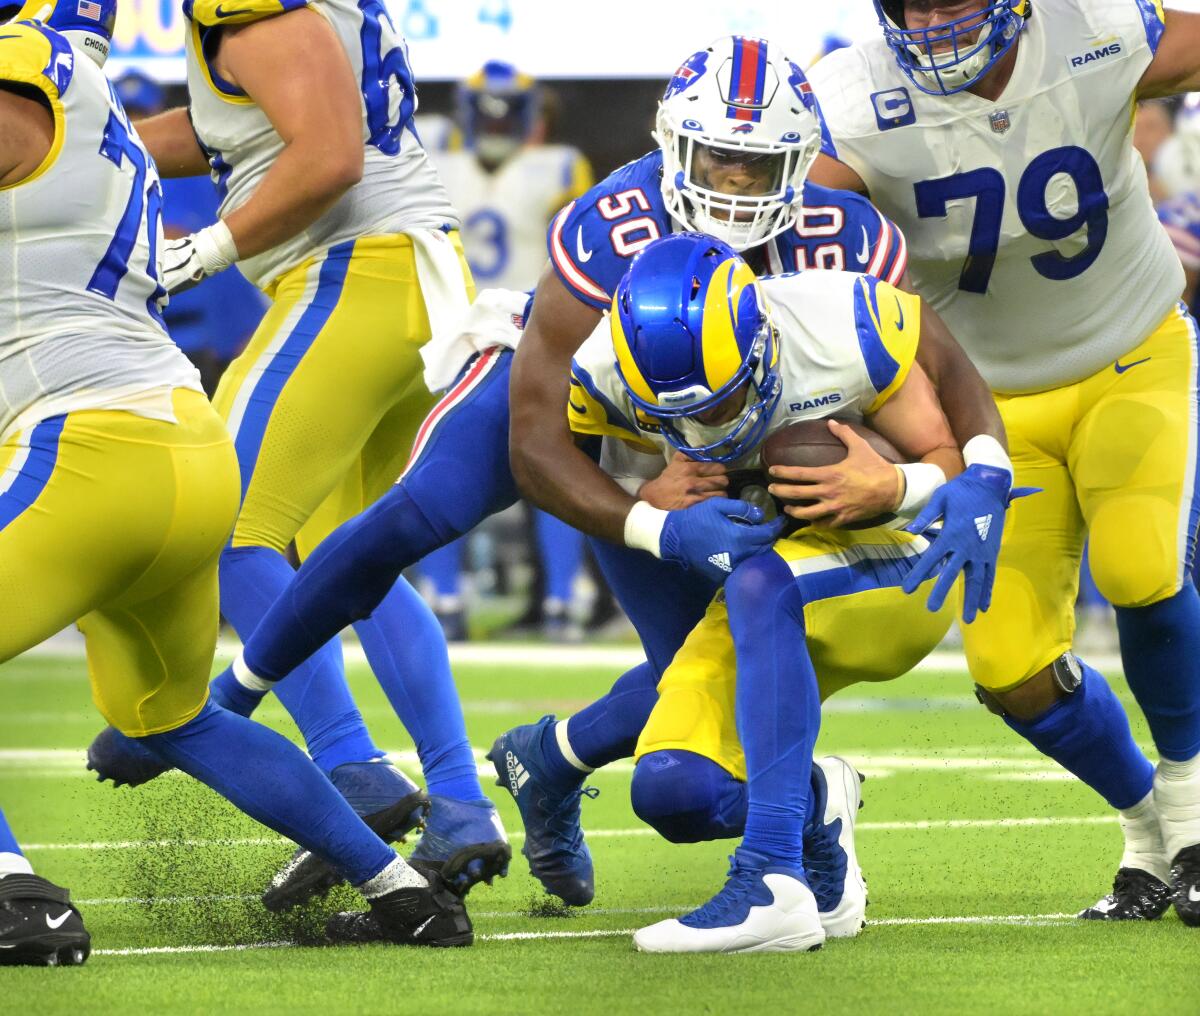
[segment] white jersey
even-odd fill
[[[920,300],[871,276],[828,270],[761,278],[757,283],[777,332],[779,372],[783,390],[764,437],[795,422],[831,417],[859,421],[878,410],[903,383],[915,359],[920,329]],[[567,414],[574,433],[620,439],[640,451],[659,454],[668,462],[676,452],[652,419],[635,408],[619,375],[607,316],[578,350],[573,361]],[[695,438],[706,442],[719,439],[725,429],[694,426]],[[733,463],[729,468],[751,468],[758,465],[758,450]]]
[[[995,103],[965,91],[948,96],[926,95],[913,87],[882,38],[832,53],[809,72],[839,158],[861,175],[875,204],[901,227],[909,244],[909,271],[916,289],[940,313],[993,388],[1004,393],[1050,389],[1092,375],[1143,341],[1179,300],[1184,276],[1168,239],[1156,222],[1143,164],[1132,145],[1132,108],[1136,86],[1151,60],[1163,28],[1155,0],[1039,0],[1018,41],[1014,74]]]
[[[593,182],[589,163],[577,149],[562,145],[537,145],[522,148],[489,174],[470,151],[441,153],[437,158],[437,168],[461,217],[464,247],[475,281],[482,286],[526,291],[535,287],[546,262],[546,229],[556,211],[588,190]]]
[[[43,164],[22,182],[0,191],[0,435],[52,416],[83,409],[114,408],[173,421],[169,392],[174,386],[201,390],[198,374],[168,336],[159,313],[166,294],[157,281],[157,253],[162,244],[161,195],[157,170],[101,70],[61,35],[37,24],[4,25],[0,48],[0,79],[34,87],[46,96],[55,119],[55,140]]]
[[[458,219],[437,174],[410,124],[416,105],[416,92],[403,38],[396,35],[381,0],[313,0],[307,5],[325,17],[344,47],[356,80],[363,82],[362,130],[365,152],[363,176],[315,224],[271,250],[239,262],[240,271],[261,288],[287,270],[337,244],[365,236],[393,234],[418,229],[458,228]],[[206,55],[222,25],[243,23],[280,13],[282,0],[188,0],[184,7],[189,19],[186,37],[186,59],[191,119],[198,139],[206,150],[221,200],[218,213],[223,217],[248,200],[285,145],[265,114],[249,97],[215,73]],[[302,5],[304,0],[283,0],[282,9],[290,10]]]

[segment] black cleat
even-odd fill
[[[0,879],[0,965],[82,965],[90,953],[90,937],[76,908],[70,903],[68,890],[61,888],[38,876],[29,874],[11,874]]]
[[[421,871],[429,881],[429,886],[400,889],[369,901],[370,910],[366,912],[345,912],[334,915],[326,924],[326,935],[334,943],[351,943],[390,942],[394,944],[445,947],[470,946],[473,941],[472,925],[461,898],[449,889],[434,871],[421,867]]]
[[[1145,920],[1158,920],[1171,904],[1171,888],[1153,875],[1142,869],[1121,867],[1117,872],[1111,893],[1077,915],[1079,919],[1110,921]]]
[[[1200,843],[1183,849],[1175,856],[1171,871],[1173,883],[1173,902],[1176,912],[1185,925],[1192,927],[1200,927]]]

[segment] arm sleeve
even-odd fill
[[[658,448],[639,434],[636,428],[601,390],[589,372],[577,362],[573,360],[567,408],[568,422],[572,433],[579,435],[617,438],[644,452],[655,453]]]
[[[921,300],[873,277],[861,277],[856,284],[854,303],[855,324],[864,367],[876,396],[866,411],[875,413],[904,382],[914,362],[920,334]]]
[[[184,0],[184,14],[200,26],[209,27],[230,24],[245,24],[310,5],[308,0]]]

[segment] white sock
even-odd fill
[[[248,690],[256,693],[265,694],[274,687],[274,682],[259,677],[252,672],[245,663],[242,652],[239,651],[232,664],[233,674],[238,683]]]
[[[1179,852],[1185,848],[1200,843],[1200,755],[1182,763],[1160,758],[1154,778],[1154,799],[1159,816],[1167,861],[1172,861]]]
[[[1154,802],[1154,796],[1152,791],[1133,807],[1119,812],[1119,820],[1124,837],[1124,851],[1120,864],[1122,868],[1135,868],[1147,871],[1165,883],[1170,884],[1169,865],[1164,850],[1159,818]]]
[[[1160,759],[1156,771],[1165,781],[1183,781],[1193,779],[1200,776],[1200,755],[1196,755],[1192,759],[1180,762],[1167,759]]]
[[[10,874],[33,874],[33,870],[29,861],[20,853],[0,851],[0,879]]]
[[[429,884],[426,878],[413,868],[401,856],[397,855],[380,872],[357,887],[367,900],[382,896],[399,889],[413,887],[425,887]]]
[[[565,760],[573,767],[586,774],[594,772],[593,768],[587,765],[577,756],[570,743],[567,729],[569,720],[559,720],[555,726],[555,735],[557,744]]]

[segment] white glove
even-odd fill
[[[161,263],[161,283],[170,295],[189,289],[206,277],[226,269],[238,259],[238,253],[228,226],[220,219],[214,224],[187,236],[167,242],[164,247]]]

